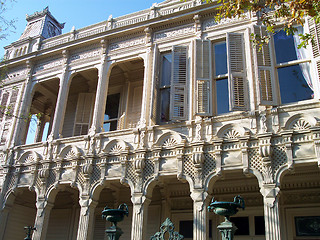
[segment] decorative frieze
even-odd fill
[[[190,26],[185,26],[169,30],[158,32],[155,33],[154,37],[154,41],[159,42],[163,41],[167,41],[169,39],[177,39],[194,34],[196,31],[195,26],[193,25],[188,25]]]
[[[64,60],[60,58],[55,59],[44,62],[37,63],[35,67],[34,66],[33,74],[37,74],[48,71],[56,68],[63,65],[64,64]]]
[[[218,27],[216,26],[226,25],[228,24],[237,22],[238,23],[242,21],[250,19],[250,14],[249,12],[245,14],[239,18],[240,17],[234,18],[226,18],[219,20],[221,21],[216,21],[214,18],[206,20],[203,23],[203,31],[211,30],[212,29]]]
[[[132,48],[140,46],[146,44],[146,41],[145,36],[141,36],[139,37],[133,38],[124,40],[122,41],[111,43],[108,48],[110,53],[123,49]]]
[[[70,64],[74,64],[76,62],[78,63],[80,61],[85,61],[89,59],[90,59],[91,62],[94,59],[100,59],[101,54],[101,50],[100,48],[96,48],[92,47],[91,49],[88,49],[84,51],[74,53],[71,55],[69,60]]]

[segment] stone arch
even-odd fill
[[[105,153],[113,155],[117,155],[124,151],[128,151],[129,149],[129,145],[124,141],[119,139],[115,139],[113,140],[112,140],[107,144],[103,150]]]
[[[285,122],[284,127],[285,130],[305,130],[309,129],[309,128],[317,125],[317,119],[316,119],[312,116],[304,114],[299,113],[292,116]]]
[[[41,155],[38,153],[34,151],[28,151],[24,153],[23,153],[18,160],[17,163],[21,164],[38,163],[41,159]]]
[[[81,155],[82,155],[80,150],[77,146],[73,145],[67,145],[69,146],[65,146],[60,152],[58,156],[58,158],[62,160],[63,159],[77,159],[81,157]]]
[[[184,144],[186,140],[178,133],[176,132],[171,131],[166,133],[165,133],[161,135],[158,139],[155,144],[155,146],[166,148],[170,148],[175,146],[178,144]]]
[[[220,138],[230,140],[238,139],[241,135],[242,136],[246,135],[250,133],[250,130],[232,123],[222,126],[217,132],[217,137]]]
[[[4,202],[2,207],[6,208],[9,213],[7,216],[3,214],[3,223],[2,221],[4,232],[0,234],[3,239],[22,239],[25,235],[24,226],[33,226],[36,216],[37,211],[36,206],[37,193],[31,189],[26,187],[21,187],[8,192],[6,197],[6,201]]]

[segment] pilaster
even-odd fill
[[[47,232],[50,214],[51,212],[52,207],[53,209],[54,204],[49,202],[44,199],[38,199],[36,204],[37,208],[37,210],[35,222],[34,226],[36,229],[33,233],[32,240],[42,240],[46,239]]]
[[[145,240],[145,230],[147,226],[146,227],[148,212],[148,207],[151,201],[151,200],[146,197],[142,192],[138,193],[139,192],[135,192],[132,196],[131,200],[133,204],[132,221],[131,240]]]
[[[205,190],[201,189],[193,189],[191,195],[192,200],[193,198],[193,239],[196,240],[205,240],[209,238],[208,223],[208,210],[207,212],[208,198],[209,200],[208,194]]]
[[[99,202],[94,201],[88,196],[81,196],[80,200],[79,202],[81,207],[79,221],[78,227],[77,240],[89,240],[93,238],[94,220],[94,215],[95,209],[98,203]]]
[[[27,73],[26,80],[22,87],[21,91],[23,92],[22,94],[20,108],[17,114],[17,116],[28,116],[27,111],[29,108],[28,106],[30,105],[32,100],[32,96],[30,96],[30,94],[32,86],[32,79],[33,63],[28,60],[26,63]],[[13,118],[17,120],[15,130],[12,136],[13,141],[12,142],[11,147],[18,145],[20,145],[23,141],[25,134],[27,121],[22,117],[20,118]]]
[[[107,47],[108,45],[106,40],[101,40],[100,45],[101,43],[102,54],[101,59],[101,63],[97,66],[98,70],[98,82],[95,101],[94,109],[91,128],[89,130],[89,135],[93,135],[102,131],[102,120],[104,115],[107,96],[108,90],[109,79],[108,76],[108,71],[111,65],[112,64],[107,62]]]
[[[152,49],[152,30],[149,28],[145,28],[146,47],[146,51],[144,61],[144,72],[143,89],[141,114],[140,119],[140,123],[145,123],[141,126],[139,127],[144,127],[149,125],[149,119],[147,118],[148,114],[148,109],[151,109],[150,104],[153,101],[150,101],[151,93],[154,90],[151,90],[152,82],[152,58],[153,54]]]
[[[61,137],[62,127],[67,103],[67,99],[69,90],[69,83],[71,75],[69,71],[68,62],[68,54],[67,50],[64,50],[62,54],[63,54],[64,60],[64,64],[63,71],[60,77],[59,90],[56,106],[54,114],[54,118],[52,124],[52,129],[50,134],[48,137],[49,140],[57,139]]]
[[[280,228],[279,207],[279,201],[278,196],[280,189],[273,184],[265,184],[261,187],[260,191],[263,195],[264,207],[265,229],[265,234],[266,240],[280,240],[281,238]]]

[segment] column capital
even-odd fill
[[[191,192],[190,196],[192,199],[198,211],[202,211],[210,199],[210,195],[203,189],[193,189]]]
[[[263,195],[265,204],[269,207],[273,207],[279,195],[280,190],[281,189],[274,184],[264,184],[260,189],[261,194]]]

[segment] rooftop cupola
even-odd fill
[[[19,40],[25,39],[25,38],[41,36],[44,39],[56,36],[61,34],[64,27],[64,23],[60,23],[54,18],[50,12],[48,7],[46,7],[43,11],[39,12],[35,12],[34,14],[30,15],[26,15],[27,25],[24,31]]]

